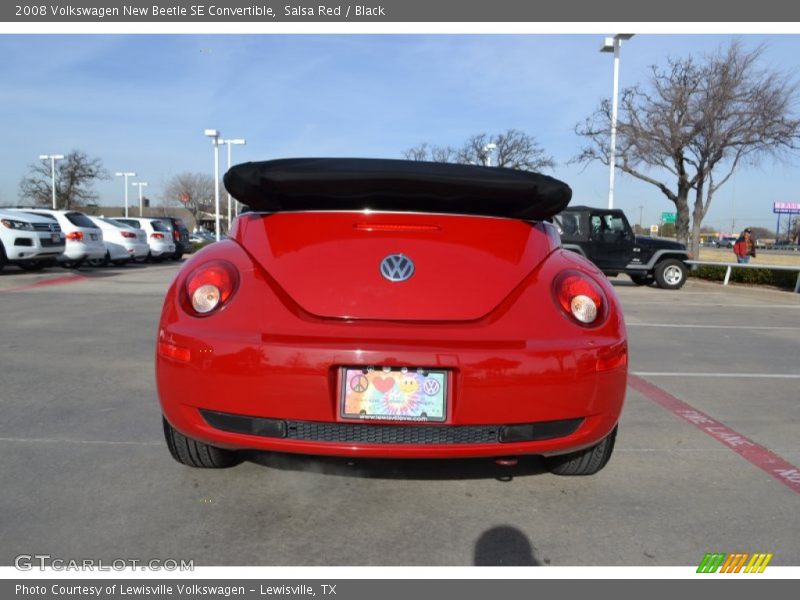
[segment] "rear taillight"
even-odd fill
[[[565,314],[579,324],[589,326],[598,325],[605,320],[607,309],[607,299],[599,285],[588,276],[578,271],[569,270],[561,272],[554,280],[553,291],[557,303]]]
[[[73,232],[68,232],[65,236],[67,240],[72,241],[81,241],[85,238],[83,232],[79,231],[71,231]]]
[[[195,316],[206,316],[218,310],[228,302],[235,292],[238,285],[238,274],[233,264],[220,260],[216,260],[205,264],[193,271],[187,278],[184,285],[184,291],[183,304],[186,311]]]
[[[126,231],[122,231],[121,234],[123,238],[133,238],[135,239],[137,237],[135,233],[133,232]]]
[[[150,238],[155,239],[164,239],[164,235],[165,234],[156,232],[157,233],[154,233],[150,234]]]
[[[173,230],[173,238],[175,241],[179,241],[180,239],[180,232],[176,230]]]

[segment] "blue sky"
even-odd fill
[[[598,53],[602,35],[187,35],[0,35],[0,119],[6,143],[0,145],[0,205],[17,203],[19,180],[39,154],[82,150],[101,159],[109,172],[131,170],[150,183],[146,193],[158,202],[168,178],[182,171],[213,171],[213,151],[204,128],[219,128],[223,137],[246,137],[248,146],[234,148],[234,162],[296,156],[355,156],[400,158],[403,150],[424,141],[440,145],[459,145],[471,134],[517,128],[534,135],[559,164],[552,173],[573,186],[575,203],[606,204],[608,171],[599,164],[585,168],[567,164],[582,144],[572,128],[611,93],[612,63],[610,55]],[[787,164],[766,163],[744,169],[717,194],[706,223],[729,230],[733,216],[738,230],[746,224],[774,227],[773,201],[800,201],[800,154]],[[731,39],[726,35],[638,35],[622,47],[621,86],[644,82],[651,64],[663,64],[666,57],[710,52]],[[636,222],[643,204],[645,226],[673,207],[654,187],[618,175],[615,202]],[[800,72],[800,35],[749,35],[740,37],[746,45],[767,44],[763,65],[791,74]],[[124,193],[121,177],[97,184],[102,204],[121,204]]]

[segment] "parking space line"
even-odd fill
[[[771,451],[721,423],[636,374],[630,374],[628,381],[629,386],[683,420],[689,423],[738,454],[750,463],[768,474],[796,493],[800,495],[800,469]]]
[[[668,328],[703,329],[734,329],[757,330],[792,330],[790,331],[800,330],[800,327],[786,326],[765,326],[743,325],[719,325],[697,324],[680,324],[658,323],[648,323],[626,322],[627,327],[645,327]]]
[[[749,373],[732,373],[710,372],[637,372],[631,374],[641,377],[709,377],[732,378],[743,378],[794,379],[800,379],[800,374]]]
[[[711,301],[702,303],[690,302],[651,302],[625,301],[624,305],[637,305],[654,306],[667,305],[675,307],[707,307],[742,308],[768,308],[772,309],[779,308],[784,309],[788,308],[795,309],[800,309],[800,301],[796,304],[757,304],[753,303],[739,304],[731,304]]]
[[[160,446],[164,442],[156,441],[148,442],[126,441],[100,440],[77,440],[50,438],[24,438],[0,437],[0,443],[4,442],[19,443],[52,443],[75,444],[100,445],[124,445],[153,446]]]

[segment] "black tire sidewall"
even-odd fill
[[[688,274],[686,266],[682,261],[672,258],[665,259],[656,264],[654,271],[654,278],[659,287],[663,289],[674,290],[680,289],[686,282]],[[664,280],[664,271],[671,266],[676,266],[681,269],[682,277],[679,283],[675,284],[670,284]]]

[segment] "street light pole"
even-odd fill
[[[128,198],[128,178],[131,177],[136,176],[136,172],[116,172],[114,176],[124,177],[125,199],[125,217],[127,218],[129,215],[128,205],[129,207]]]
[[[498,146],[494,143],[487,143],[483,148],[485,156],[484,166],[491,167],[491,154]]]
[[[215,233],[216,241],[220,241],[220,216],[219,212],[220,208],[219,203],[219,146],[221,142],[219,141],[220,131],[213,129],[205,129],[204,134],[208,137],[212,138],[212,143],[214,147],[214,186],[215,208]]]
[[[138,187],[139,195],[139,216],[142,217],[143,215],[143,192],[142,188],[147,186],[149,184],[146,182],[132,182],[131,185]]]
[[[621,45],[623,40],[628,40],[635,34],[618,34],[611,38],[605,38],[604,43],[600,50],[602,52],[613,52],[614,56],[613,71],[612,109],[609,154],[609,181],[608,208],[613,209],[614,194],[616,151],[616,141],[618,110],[618,94],[619,74],[620,52]]]
[[[242,138],[235,139],[219,140],[219,143],[227,145],[227,169],[231,169],[231,145],[246,145],[246,140]],[[230,192],[227,195],[227,205],[228,231],[230,231],[232,220],[232,198]]]
[[[52,198],[52,202],[53,210],[57,210],[56,201],[55,174],[55,161],[66,158],[64,155],[48,155],[39,155],[40,160],[45,160],[49,159],[51,162],[51,180]]]

